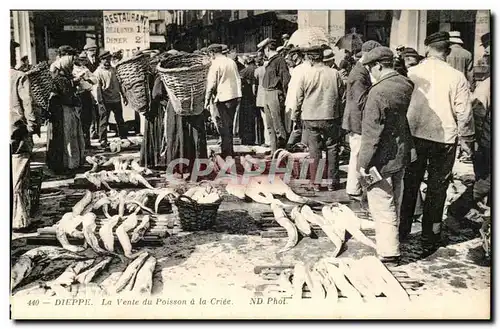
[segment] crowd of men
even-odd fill
[[[463,47],[459,32],[436,32],[425,39],[425,56],[421,56],[413,48],[399,47],[396,52],[372,40],[366,41],[355,56],[347,58],[341,69],[335,62],[332,49],[326,45],[299,48],[288,44],[279,47],[275,39],[267,39],[258,44],[259,55],[266,61],[255,69],[258,113],[262,113],[269,144],[273,152],[280,148],[291,148],[297,143],[305,144],[313,161],[310,168],[312,189],[321,189],[316,173],[323,150],[327,155],[328,190],[336,190],[339,185],[339,148],[347,136],[350,149],[350,156],[346,191],[352,199],[360,200],[364,195],[367,199],[370,212],[376,224],[377,251],[382,260],[388,263],[398,263],[400,256],[400,242],[409,238],[421,185],[426,175],[427,193],[423,202],[422,243],[424,253],[432,252],[440,243],[446,192],[451,179],[458,147],[462,153],[460,159],[474,159],[477,181],[472,195],[456,214],[472,208],[490,192],[490,100],[489,79],[475,83],[472,72],[472,56]],[[223,155],[232,155],[232,124],[241,93],[241,78],[236,64],[222,54],[223,45],[212,45],[207,49],[214,59],[210,72],[205,106],[209,109],[211,97],[216,94],[215,105],[221,118],[220,127]],[[489,64],[489,33],[481,38],[485,51],[485,60]]]
[[[195,52],[209,55],[212,61],[208,74],[204,108],[208,110],[221,138],[221,152],[223,157],[234,155],[233,138],[236,132],[245,144],[262,144],[270,146],[272,153],[281,147],[290,150],[307,148],[312,161],[310,168],[312,190],[320,191],[322,174],[317,172],[322,153],[326,150],[328,190],[339,190],[339,153],[342,146],[350,150],[346,192],[354,200],[365,198],[376,226],[377,253],[386,263],[397,263],[400,256],[399,244],[410,235],[419,190],[426,174],[427,193],[423,203],[422,242],[425,252],[432,251],[439,245],[446,192],[459,146],[462,159],[473,159],[477,182],[464,197],[460,207],[452,207],[449,213],[458,219],[490,193],[491,166],[490,127],[490,79],[474,82],[472,56],[464,49],[458,32],[437,32],[425,38],[425,56],[421,56],[413,48],[399,47],[395,52],[373,40],[364,42],[359,52],[336,63],[333,49],[327,45],[297,47],[289,43],[289,35],[284,35],[281,47],[275,39],[268,38],[258,44],[258,56],[244,56],[242,64],[226,45],[214,44]],[[71,67],[72,81],[76,83],[82,108],[81,121],[86,147],[90,147],[90,139],[96,132],[102,148],[107,147],[107,128],[110,111],[114,113],[120,138],[127,139],[122,113],[122,102],[127,105],[127,100],[118,80],[112,62],[113,56],[108,50],[96,57],[96,47],[87,47],[79,56],[72,47],[64,46],[59,49],[58,58],[73,56],[75,65]],[[26,81],[21,74],[13,73],[11,79],[11,124],[13,128],[11,142],[13,155],[25,152],[18,144],[24,138],[40,131],[37,120],[30,117],[18,86]],[[488,66],[490,41],[488,33],[481,38]],[[24,59],[17,72],[25,71],[29,64]],[[14,181],[14,191],[20,193],[21,186]],[[57,74],[60,60],[50,70]],[[26,134],[18,133],[22,125]]]

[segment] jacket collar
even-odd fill
[[[400,74],[394,71],[389,73],[388,73],[381,78],[381,79],[374,83],[371,87],[372,88],[383,81],[384,81]]]

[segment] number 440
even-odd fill
[[[35,299],[36,300],[29,300],[28,302],[28,306],[38,306],[39,304],[39,300]]]

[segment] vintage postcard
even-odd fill
[[[488,10],[225,10],[10,10],[10,83],[11,239],[10,298],[12,319],[491,319],[491,107],[490,74],[491,18]]]

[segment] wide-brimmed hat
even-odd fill
[[[217,53],[221,53],[223,49],[223,45],[219,44],[212,44],[207,47],[207,51]]]
[[[335,60],[335,55],[332,49],[324,49],[323,54],[323,61],[326,62],[333,60]]]
[[[449,41],[452,43],[459,44],[463,44],[463,40],[461,38],[461,33],[458,31],[450,31],[449,34]]]
[[[99,55],[99,59],[101,59],[101,60],[103,59],[110,58],[112,57],[112,53],[111,55],[110,51],[106,50],[101,54]]]

